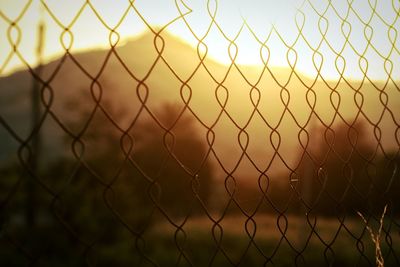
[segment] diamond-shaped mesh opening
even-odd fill
[[[398,35],[400,27],[400,5],[398,1],[282,1],[274,3],[267,1],[115,1],[111,2],[95,0],[67,2],[20,0],[0,3],[0,118],[0,266],[386,266],[400,266],[400,203],[398,196],[400,188],[400,117],[400,45]]]

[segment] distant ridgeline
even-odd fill
[[[159,117],[173,106],[173,116],[159,122],[176,132],[176,143],[188,138],[178,133],[173,123],[187,102],[187,107],[178,123],[188,120],[197,137],[195,144],[202,144],[201,153],[204,157],[211,144],[213,150],[209,157],[212,167],[213,176],[220,181],[231,175],[249,188],[256,188],[257,182],[263,172],[272,180],[285,187],[293,180],[298,180],[300,191],[307,195],[305,201],[313,202],[321,191],[333,195],[333,199],[340,198],[340,192],[351,190],[356,195],[361,194],[354,188],[346,189],[350,179],[362,187],[362,192],[368,191],[370,183],[365,183],[362,177],[370,177],[375,181],[384,170],[385,182],[397,173],[388,173],[390,168],[394,168],[399,147],[398,117],[400,113],[400,100],[398,89],[391,83],[381,93],[378,89],[384,86],[383,82],[370,83],[357,81],[345,82],[328,81],[328,85],[321,80],[315,81],[298,73],[293,74],[290,69],[271,67],[263,72],[262,66],[239,66],[231,68],[209,59],[191,76],[200,62],[196,50],[178,39],[167,34],[162,34],[165,44],[162,56],[152,68],[159,55],[153,45],[154,35],[147,33],[118,47],[113,50],[92,50],[57,59],[43,66],[43,79],[49,86],[43,89],[43,101],[50,106],[40,132],[42,141],[41,164],[43,169],[62,158],[74,158],[72,151],[74,138],[60,127],[60,122],[75,134],[79,133],[89,119],[98,99],[110,118],[104,117],[104,125],[99,127],[93,120],[88,124],[93,128],[83,133],[82,140],[89,140],[98,127],[97,136],[107,136],[107,132],[117,129],[131,129],[134,144],[130,153],[135,157],[135,149],[140,150],[140,138],[136,136],[147,132],[138,129],[150,121],[155,125],[149,110]],[[31,98],[32,74],[25,69],[0,79],[0,115],[22,140],[27,138],[31,130]],[[4,127],[0,127],[0,166],[5,167],[17,160],[19,144]],[[116,130],[115,148],[123,154],[119,141],[124,132]],[[87,146],[85,152],[87,157],[97,149]],[[164,145],[164,131],[159,136],[160,146]],[[326,210],[326,205],[316,208],[321,211]],[[355,202],[362,204],[362,197],[358,197]],[[103,112],[97,107],[96,114]],[[314,182],[305,182],[311,177]],[[385,169],[385,164],[392,167]]]

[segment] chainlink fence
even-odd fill
[[[282,24],[257,22],[256,14],[248,16],[244,11],[230,21],[231,7],[239,3],[223,1],[162,1],[151,3],[139,0],[119,1],[120,11],[113,11],[117,2],[81,1],[63,2],[31,1],[1,1],[0,123],[0,266],[367,266],[400,266],[400,154],[400,76],[399,1],[305,1],[296,6],[295,12],[286,14]],[[266,17],[274,15],[274,8],[291,2],[273,3],[250,1],[246,5]],[[74,46],[96,38],[102,35],[107,45],[75,51]],[[144,30],[135,37],[125,38],[122,32],[140,25]],[[174,15],[165,23],[154,23],[153,19],[169,12]],[[243,64],[252,57],[256,60],[250,65]],[[53,56],[46,56],[48,51],[59,51]],[[85,16],[96,22],[88,25]],[[180,39],[178,32],[187,34]],[[115,18],[112,24],[107,16]]]

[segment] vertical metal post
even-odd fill
[[[41,118],[40,98],[41,92],[41,84],[39,80],[33,77],[32,83],[31,98],[31,109],[32,115],[31,119],[32,125],[32,147],[31,145],[32,152],[29,164],[32,171],[35,175],[38,173],[39,167],[39,163],[41,151],[41,137],[40,130],[39,126]],[[28,227],[33,227],[36,223],[36,217],[37,201],[35,183],[34,179],[31,177],[28,178],[26,186],[27,186],[26,191],[27,194],[26,199],[26,222]],[[40,19],[38,26],[38,35],[36,51],[37,63],[38,64],[35,70],[35,74],[39,77],[41,76],[43,67],[42,66],[42,59],[44,40],[44,34],[45,28],[43,19]]]

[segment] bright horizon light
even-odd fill
[[[230,64],[229,42],[226,38],[233,40],[242,26],[243,28],[235,42],[238,48],[235,63],[243,65],[263,65],[268,57],[268,66],[291,67],[311,77],[316,77],[318,65],[322,63],[321,73],[324,78],[337,79],[341,76],[335,66],[335,61],[339,70],[344,69],[344,77],[361,80],[364,76],[363,71],[367,71],[368,78],[378,80],[387,80],[391,68],[391,78],[400,80],[400,38],[396,36],[400,33],[400,2],[392,0],[379,1],[374,8],[368,0],[354,0],[351,6],[345,1],[322,1],[285,0],[277,1],[252,0],[248,1],[210,0],[193,0],[189,1],[173,0],[132,0],[134,8],[128,0],[113,1],[112,7],[107,0],[92,0],[86,6],[84,1],[69,1],[67,5],[62,5],[56,0],[29,1],[17,0],[0,0],[1,13],[0,20],[0,34],[5,41],[0,43],[0,76],[7,75],[24,66],[23,62],[13,53],[13,43],[20,41],[17,47],[23,58],[31,67],[38,63],[35,54],[38,24],[40,19],[44,20],[46,27],[46,34],[44,52],[44,61],[48,62],[65,53],[62,43],[66,46],[71,45],[71,53],[88,49],[109,47],[110,30],[114,27],[121,37],[119,44],[148,30],[142,18],[152,27],[162,27],[171,22],[165,30],[196,48],[198,41],[193,34],[207,43],[209,57],[223,64]],[[186,14],[185,18],[193,33],[189,30],[178,10]],[[212,20],[210,14],[216,12],[215,20],[222,32]],[[22,19],[16,21],[17,28],[10,25],[23,13]],[[76,21],[73,21],[81,7],[85,6]],[[67,32],[63,34],[64,27],[68,27],[72,35]],[[266,41],[267,49],[260,44]],[[236,50],[231,46],[231,56]],[[339,53],[345,60],[345,67],[343,59],[335,53]],[[298,27],[302,27],[300,37]],[[26,12],[21,11],[27,6]],[[39,15],[41,7],[43,14]]]

